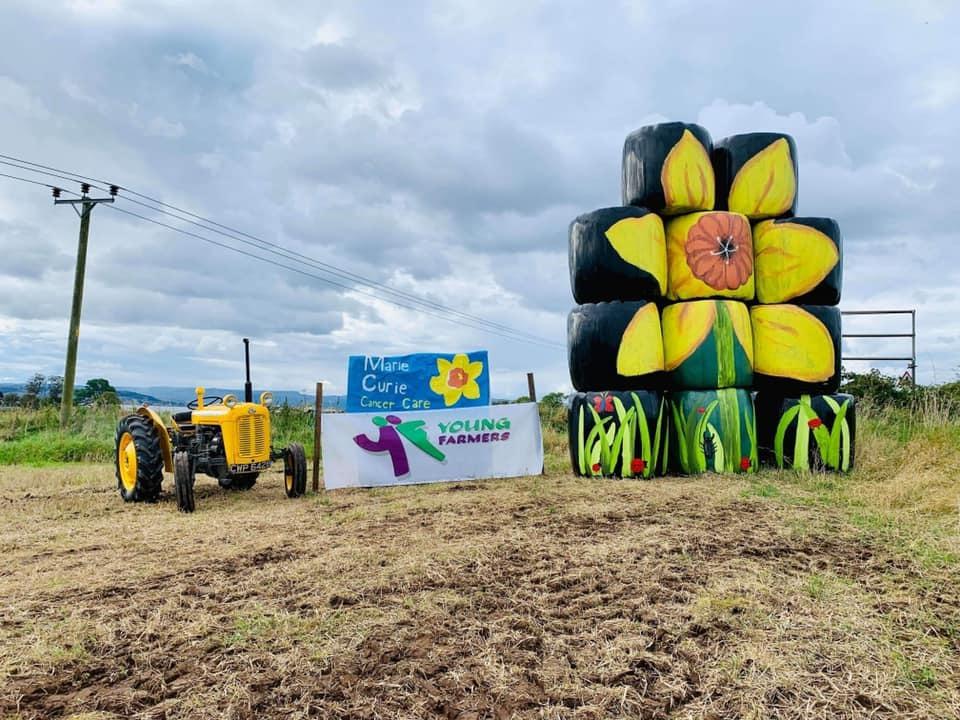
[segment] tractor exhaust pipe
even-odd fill
[[[244,390],[245,403],[249,403],[253,402],[253,394],[252,385],[250,377],[250,366],[249,343],[249,338],[243,338],[243,342],[245,347],[245,364],[246,376]]]

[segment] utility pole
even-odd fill
[[[88,196],[91,186],[87,183],[81,183],[82,196],[78,199],[60,199],[60,188],[53,188],[54,203],[71,205],[80,218],[80,228],[71,313],[61,404],[60,423],[61,431],[66,428],[72,409],[80,323],[90,220],[90,216],[95,206],[100,203],[113,203],[118,190],[117,186],[110,185],[110,198],[92,198]],[[76,205],[81,205],[83,209],[77,210]]]

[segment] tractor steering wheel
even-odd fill
[[[204,396],[204,406],[217,405],[222,404],[223,398],[219,396],[211,396]],[[186,407],[191,410],[196,410],[198,407],[198,400],[194,399],[187,403]]]

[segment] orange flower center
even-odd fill
[[[461,368],[452,368],[449,372],[447,382],[448,386],[452,388],[463,388],[469,381],[469,377],[465,370]]]

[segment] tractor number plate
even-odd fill
[[[272,465],[271,461],[263,461],[254,463],[234,464],[229,466],[230,473],[233,474],[264,471],[269,469]]]

